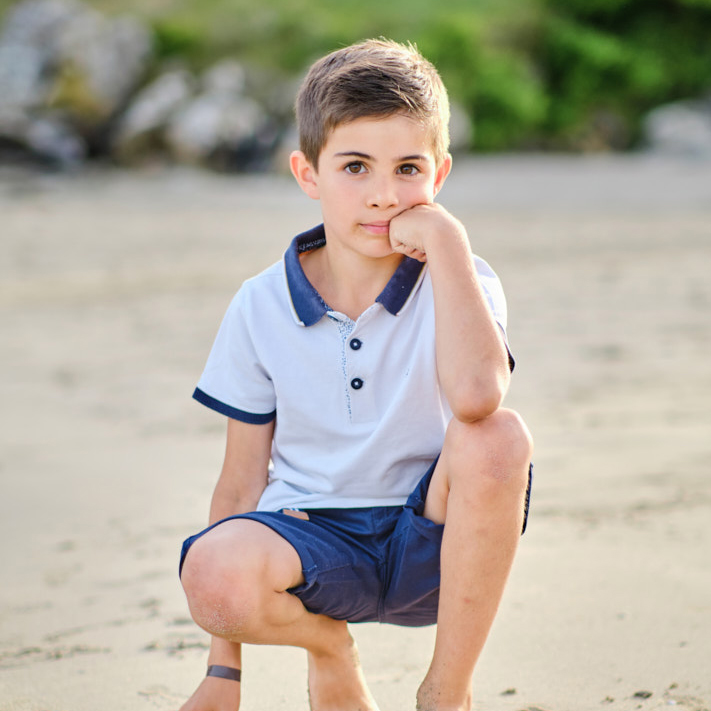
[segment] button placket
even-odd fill
[[[369,347],[370,339],[363,327],[363,320],[368,321],[377,313],[377,309],[365,320],[363,314],[354,328],[343,343],[343,355],[345,362],[345,383],[349,405],[349,418],[352,423],[364,423],[373,421],[377,416],[377,411],[375,399],[376,395],[373,383],[369,381],[373,375],[373,364],[371,360],[372,353]]]
[[[354,337],[349,341],[349,345],[352,351],[359,351],[363,345],[361,339]],[[363,379],[359,377],[354,377],[350,382],[351,387],[355,390],[359,390],[363,387],[364,383]]]

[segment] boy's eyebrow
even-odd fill
[[[368,160],[374,160],[374,158],[368,154],[363,153],[359,151],[345,151],[343,152],[339,152],[334,155],[337,157],[356,157]],[[394,162],[402,162],[416,160],[420,160],[422,161],[427,160],[427,156],[420,154],[414,154],[397,158],[396,158]]]

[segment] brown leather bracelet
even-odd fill
[[[239,682],[241,681],[241,670],[236,668],[220,665],[210,665],[208,667],[206,676],[216,677]]]

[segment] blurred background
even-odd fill
[[[0,711],[176,711],[203,677],[208,639],[191,621],[176,574],[181,540],[203,527],[224,450],[225,422],[190,399],[225,309],[242,281],[280,258],[293,235],[319,222],[319,204],[305,198],[285,169],[285,157],[296,142],[291,108],[298,83],[311,60],[351,41],[382,35],[416,43],[439,68],[452,96],[455,167],[438,199],[464,223],[474,250],[489,261],[502,279],[509,305],[509,340],[518,364],[507,403],[523,414],[536,438],[536,473],[530,521],[497,622],[474,679],[476,707],[499,711],[666,711],[708,711],[711,707],[711,479],[711,278],[711,0],[358,0],[104,0],[85,4],[72,0],[0,0],[0,679]],[[407,709],[427,666],[434,632],[363,625],[355,628],[368,678],[383,709]],[[308,707],[302,651],[267,647],[246,652],[243,711],[305,711]]]
[[[455,151],[546,151],[598,152],[644,149],[711,155],[711,0],[449,0],[445,4],[416,0],[326,2],[322,0],[100,0],[82,3],[77,0],[0,0],[0,162],[34,160],[54,167],[73,168],[90,159],[129,165],[161,160],[203,164],[223,171],[282,169],[284,152],[295,144],[291,104],[304,69],[319,55],[364,38],[380,35],[415,43],[442,73],[454,106],[452,129]]]

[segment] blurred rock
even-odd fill
[[[46,130],[46,123],[34,128],[37,118],[47,106],[52,84],[50,68],[54,54],[55,43],[52,36],[55,28],[69,20],[74,11],[64,2],[23,2],[8,11],[0,36],[0,140],[4,147],[10,147],[15,155],[21,151],[45,160],[44,150],[49,149],[51,156],[63,156],[63,150],[51,148]]]
[[[10,157],[17,160],[24,154],[40,162],[56,168],[67,169],[75,168],[83,162],[87,155],[87,145],[80,135],[66,122],[60,114],[43,114],[39,116],[28,115],[20,109],[6,107],[0,110],[0,161]]]
[[[139,92],[116,125],[111,143],[112,154],[120,161],[129,163],[143,160],[155,151],[163,151],[165,147],[164,133],[173,116],[188,103],[195,91],[196,81],[193,75],[185,70],[171,70],[159,76]]]
[[[7,12],[0,36],[0,102],[11,103],[24,107],[40,105],[45,101],[51,86],[53,63],[57,56],[57,32],[81,11],[81,7],[70,0],[27,0],[17,4]]]
[[[257,101],[243,65],[231,59],[218,62],[197,78],[185,69],[165,69],[142,88],[148,74],[156,75],[150,30],[134,18],[109,18],[77,0],[23,0],[9,9],[0,36],[0,158],[21,152],[57,166],[70,169],[90,157],[109,157],[125,163],[141,162],[158,153],[179,161],[202,164],[223,170],[246,170],[267,168],[279,140],[282,120]],[[266,96],[272,92],[273,84],[257,80],[258,87]]]
[[[20,143],[29,152],[61,165],[70,166],[81,160],[106,131],[108,123],[116,116],[143,77],[152,55],[152,39],[149,30],[132,18],[109,19],[73,0],[23,0],[8,11],[0,36],[0,138]]]
[[[643,120],[643,136],[646,147],[652,151],[700,157],[711,158],[711,96],[704,99],[683,101],[661,106],[651,111]]]
[[[36,48],[9,43],[3,44],[0,39],[0,106],[6,109],[13,108],[23,109],[41,105],[47,94],[48,87],[44,76],[44,69],[45,59],[42,52]]]
[[[233,60],[224,60],[207,69],[199,79],[183,69],[167,70],[138,93],[117,122],[112,135],[111,148],[113,156],[122,163],[139,163],[157,152],[176,161],[205,165],[221,170],[239,171],[265,168],[268,163],[278,138],[274,123],[260,104],[245,94],[247,84],[244,66]]]
[[[245,94],[246,86],[246,73],[242,65],[235,60],[230,59],[226,59],[214,65],[205,72],[202,78],[203,89],[206,94],[215,95],[236,96]]]
[[[47,162],[64,169],[75,168],[83,163],[87,155],[87,147],[84,141],[68,124],[58,117],[45,116],[32,121],[28,126],[25,138],[26,144],[33,153]]]
[[[273,156],[281,141],[282,132],[271,119],[267,119],[253,135],[248,137],[236,144],[223,143],[215,150],[209,160],[209,164],[217,170],[231,172],[260,172],[270,170],[272,166]]]
[[[268,116],[257,102],[241,93],[244,86],[244,75],[240,67],[232,61],[219,63],[207,71],[203,77],[203,91],[173,117],[168,126],[165,138],[172,153],[178,160],[193,163],[209,164],[222,169],[247,169],[260,159],[260,153],[272,151]]]
[[[120,109],[142,79],[152,55],[152,38],[148,29],[134,18],[108,19],[91,9],[84,9],[58,28],[56,61],[58,69],[51,99],[53,104],[63,106],[83,119],[102,121],[107,119]],[[29,0],[52,2],[56,0]]]
[[[205,94],[199,96],[175,116],[168,127],[167,142],[178,159],[190,162],[205,162],[215,150],[224,145],[235,145],[254,136],[264,122],[264,116],[258,105],[248,98]]]

